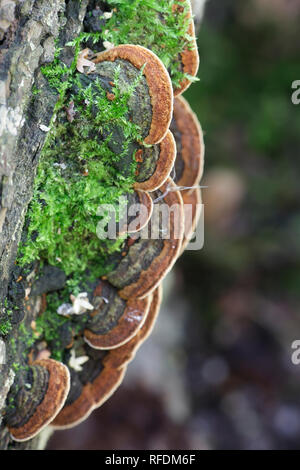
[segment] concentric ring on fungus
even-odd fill
[[[151,99],[152,113],[152,120],[149,133],[144,140],[145,144],[153,145],[159,143],[165,136],[168,132],[172,116],[173,108],[173,91],[171,81],[168,73],[165,67],[159,58],[151,51],[139,45],[133,45],[127,44],[120,45],[109,50],[99,53],[92,59],[95,64],[107,61],[112,62],[118,59],[128,61],[140,71],[144,66],[143,73],[146,79]]]
[[[147,316],[150,306],[151,298],[148,296],[142,299],[131,298],[125,301],[120,296],[117,290],[106,282],[100,281],[94,292],[93,305],[96,306],[95,310],[89,315],[90,319],[88,320],[84,335],[85,340],[91,348],[104,350],[118,347],[130,340],[142,326]]]
[[[66,404],[51,425],[56,429],[63,429],[75,426],[86,419],[91,413],[95,409],[101,406],[116,390],[121,383],[125,373],[127,364],[133,359],[135,354],[139,348],[151,333],[158,315],[162,297],[162,290],[160,286],[153,294],[149,311],[145,323],[135,336],[129,342],[118,348],[103,352],[104,356],[100,359],[103,367],[94,381],[87,384],[83,387],[79,397],[70,404]]]
[[[138,162],[138,170],[137,181],[134,185],[135,189],[147,191],[154,191],[158,189],[163,185],[170,175],[176,159],[176,145],[174,137],[172,133],[169,130],[163,140],[158,144],[149,148],[146,147],[137,151],[136,156],[137,161],[141,160],[140,165]],[[144,167],[150,163],[154,164],[154,170],[152,170],[152,175],[148,177],[148,172]],[[156,151],[158,154],[156,162],[154,156],[154,155]],[[143,173],[146,173],[146,178],[142,178]]]
[[[70,376],[68,368],[63,364],[57,361],[50,359],[35,361],[30,368],[31,370],[36,369],[32,375],[37,382],[41,377],[41,383],[33,384],[31,388],[37,392],[45,391],[45,394],[41,397],[37,406],[33,406],[34,401],[30,403],[30,389],[24,387],[21,392],[22,393],[21,404],[22,408],[17,409],[13,416],[8,418],[7,425],[12,438],[16,441],[21,442],[31,439],[39,433],[45,427],[50,424],[63,407],[70,389]],[[29,417],[23,415],[27,405],[29,408]],[[10,424],[14,419],[14,425]],[[37,400],[36,395],[33,399]]]
[[[136,298],[143,298],[153,291],[171,269],[176,261],[180,252],[184,233],[184,214],[182,198],[173,181],[169,178],[159,191],[152,193],[156,207],[148,225],[143,231],[139,232],[139,238],[131,238],[128,240],[127,253],[119,262],[115,269],[110,272],[106,277],[110,283],[116,287],[119,291],[120,296],[125,299]],[[162,226],[159,216],[160,210],[163,212],[169,211],[165,221],[165,225]],[[152,233],[149,233],[150,228]]]
[[[199,57],[196,39],[194,22],[192,12],[192,8],[190,0],[177,0],[179,3],[176,8],[182,8],[180,3],[184,3],[189,7],[188,17],[190,20],[188,31],[189,36],[192,37],[192,48],[187,48],[180,54],[183,72],[193,77],[196,77],[198,71],[199,65]],[[181,83],[179,87],[174,89],[174,95],[175,97],[181,94],[191,85],[192,81],[188,78],[184,78]]]
[[[171,125],[171,129],[175,138],[177,149],[177,154],[175,164],[175,170],[176,174],[174,180],[179,187],[191,188],[184,191],[192,191],[194,187],[198,185],[201,179],[203,173],[205,148],[202,129],[197,117],[186,100],[182,96],[174,99],[174,108],[173,119]]]
[[[150,219],[153,212],[153,201],[151,197],[147,192],[141,190],[137,190],[132,194],[128,194],[128,207],[129,211],[126,211],[126,222],[119,221],[118,225],[119,227],[118,236],[127,233],[134,233],[138,232],[144,228],[148,223]],[[134,213],[131,213],[131,209],[132,209]]]
[[[155,325],[159,313],[160,307],[162,300],[162,287],[160,284],[152,294],[152,299],[149,311],[147,315],[146,320],[135,336],[131,340],[120,347],[115,349],[112,349],[109,353],[105,358],[103,362],[106,365],[104,366],[112,369],[121,367],[127,364],[133,360],[139,348],[150,335]]]
[[[88,418],[92,411],[98,408],[109,399],[121,384],[126,371],[126,366],[122,368],[113,370],[104,368],[98,375],[95,380],[84,385],[80,396],[73,402],[68,405],[68,402],[50,425],[56,429],[64,429],[71,428],[79,424],[83,421]]]

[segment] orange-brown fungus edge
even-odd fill
[[[8,428],[13,439],[17,441],[25,441],[34,437],[46,426],[52,422],[63,406],[69,392],[70,386],[70,377],[68,369],[66,366],[59,362],[51,359],[46,359],[42,360],[36,361],[32,365],[39,365],[45,367],[49,372],[49,379],[47,392],[42,401],[38,406],[33,416],[28,420],[26,424],[18,428]]]
[[[168,73],[165,67],[158,57],[151,51],[139,45],[129,45],[120,45],[109,50],[97,54],[93,61],[96,64],[105,61],[114,61],[117,59],[127,60],[140,70],[145,65],[144,72],[148,86],[151,99],[152,111],[152,120],[149,133],[144,141],[146,144],[153,145],[159,143],[165,136],[169,128],[172,116],[173,108],[173,91],[171,81]]]

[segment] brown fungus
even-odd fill
[[[108,281],[118,289],[121,297],[125,299],[138,298],[143,298],[153,291],[160,283],[173,266],[180,252],[183,237],[184,223],[183,201],[180,193],[171,179],[169,178],[159,191],[152,193],[155,205],[153,214],[147,227],[141,231],[135,239],[131,238],[128,240],[126,256],[120,258],[118,264],[107,276]]]
[[[124,375],[126,371],[126,367],[112,369],[105,367],[103,360],[110,353],[107,351],[98,351],[91,348],[86,343],[85,352],[90,359],[83,365],[81,372],[71,371],[71,387],[69,396],[64,407],[51,424],[56,429],[64,429],[74,427],[83,421],[91,414],[93,410],[101,406],[112,395],[122,382]]]
[[[158,315],[161,302],[162,291],[160,286],[153,294],[150,309],[144,324],[138,332],[130,341],[118,348],[107,351],[99,351],[93,350],[87,346],[85,352],[90,356],[90,360],[83,366],[83,372],[76,375],[71,373],[73,378],[71,388],[74,388],[72,396],[68,397],[67,403],[53,422],[52,426],[57,429],[63,429],[75,426],[86,419],[91,413],[95,409],[101,406],[115,391],[121,383],[126,371],[126,366],[134,357],[138,349],[151,333]]]
[[[89,314],[89,318],[84,333],[84,337],[89,346],[96,349],[110,349],[118,347],[130,340],[137,332],[144,322],[148,313],[151,299],[147,297],[143,299],[133,299],[125,300],[121,298],[117,290],[106,282],[101,281],[96,288],[94,292],[93,303],[95,310]]]
[[[191,239],[195,231],[201,215],[202,207],[201,191],[200,188],[194,188],[191,192],[185,191],[181,191],[182,196],[184,205],[185,215],[185,229],[184,240],[183,238],[181,253],[184,251]]]
[[[136,191],[133,193],[127,195],[127,210],[125,210],[125,214],[123,214],[117,226],[118,236],[122,235],[126,233],[134,233],[138,232],[144,228],[148,223],[150,219],[153,212],[153,201],[151,197],[147,192],[143,191]]]
[[[128,62],[137,70],[143,69],[143,75],[146,80],[151,101],[151,122],[148,134],[144,139],[145,144],[152,145],[159,143],[164,138],[168,131],[172,117],[173,107],[173,91],[171,81],[168,73],[165,67],[159,58],[151,51],[139,45],[135,45],[125,44],[97,54],[93,61],[96,64],[107,62],[113,62],[117,61]],[[132,115],[133,122],[135,122],[135,115]]]
[[[9,407],[5,419],[12,438],[16,441],[25,441],[34,437],[53,420],[62,408],[66,400],[70,387],[70,375],[67,367],[61,363],[51,359],[45,359],[34,362],[30,367],[19,373],[19,381],[12,389],[7,399],[13,402],[13,406]]]
[[[170,175],[175,162],[176,154],[176,145],[174,137],[172,133],[168,131],[164,139],[157,145],[150,147],[146,147],[143,149],[139,149],[136,153],[136,158],[138,165],[137,181],[134,186],[137,189],[148,191],[154,191],[160,188],[165,182]]]
[[[162,286],[160,285],[153,293],[150,308],[146,318],[145,322],[134,337],[128,342],[118,348],[110,350],[108,355],[103,359],[103,364],[111,369],[119,368],[127,364],[133,360],[135,356],[137,351],[143,343],[150,335],[155,325],[159,312],[160,307],[162,300]]]
[[[178,4],[173,7],[178,9],[182,8],[186,5],[188,9],[188,13],[187,16],[189,20],[189,25],[187,33],[192,38],[190,42],[190,46],[185,49],[180,55],[180,60],[182,67],[183,72],[191,77],[196,77],[198,71],[199,65],[199,57],[196,39],[194,22],[192,13],[192,9],[190,0],[177,0]],[[174,96],[177,96],[181,94],[191,85],[192,81],[188,78],[184,78],[180,83],[179,87],[175,88],[174,92]]]
[[[175,138],[177,149],[177,154],[175,164],[175,176],[174,180],[179,187],[186,187],[188,192],[191,187],[190,191],[199,184],[203,173],[205,147],[204,146],[203,133],[197,117],[191,109],[187,101],[182,96],[174,99],[174,108],[173,119],[171,125],[171,129]]]

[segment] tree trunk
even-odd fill
[[[0,308],[0,321],[2,316],[5,299],[9,298],[13,305],[18,305],[19,297],[24,297],[24,293],[18,291],[16,281],[17,276],[15,262],[18,244],[20,240],[26,212],[32,194],[34,177],[41,150],[47,134],[45,131],[51,120],[57,97],[49,87],[40,70],[41,65],[54,60],[55,42],[58,38],[60,44],[66,44],[80,33],[89,0],[9,0],[0,0]],[[40,437],[23,444],[14,443],[2,423],[1,412],[3,412],[6,396],[13,380],[14,375],[11,365],[17,358],[8,357],[5,338],[0,340],[0,448],[38,448]],[[71,61],[75,52],[67,46],[63,52],[65,62]],[[16,308],[11,319],[12,324],[18,324],[20,312]]]

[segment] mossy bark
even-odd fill
[[[46,129],[49,125],[58,96],[51,90],[41,72],[40,67],[54,58],[55,42],[58,38],[62,46],[79,35],[90,0],[38,0],[12,1],[0,0],[0,308],[0,323],[3,319],[5,301],[16,307],[21,304],[24,293],[17,283],[17,274],[15,264],[17,249],[20,239],[27,207],[32,195],[34,177],[40,154],[47,135]],[[16,443],[12,441],[3,423],[3,417],[6,396],[13,380],[12,363],[18,363],[20,358],[3,353],[0,366],[0,449],[40,448],[40,437],[24,443]],[[12,327],[11,338],[18,326],[21,307],[13,310],[10,319]],[[66,47],[62,52],[63,59],[68,64],[75,54],[71,47]],[[8,351],[8,338],[4,335],[1,339],[2,349]]]

